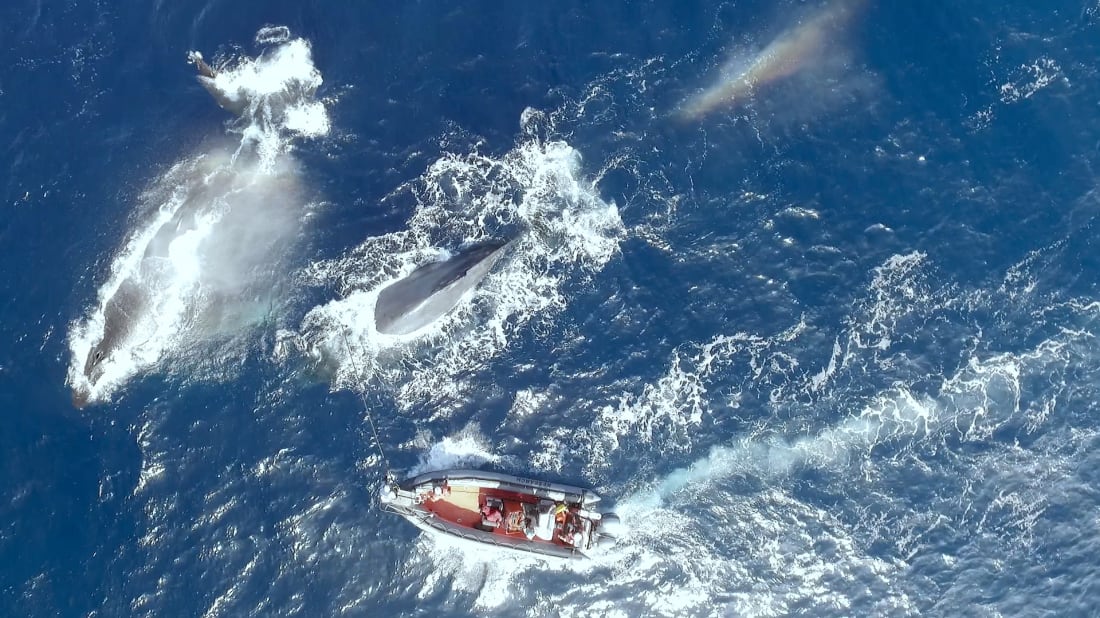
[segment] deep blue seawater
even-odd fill
[[[5,263],[0,276],[0,614],[14,616],[387,616],[391,615],[734,616],[779,615],[1086,616],[1100,613],[1100,379],[1097,217],[1100,212],[1100,2],[1087,0],[927,3],[870,1],[797,61],[802,65],[738,101],[688,118],[679,110],[775,39],[790,36],[828,5],[793,1],[544,3],[42,2],[13,1],[0,8],[0,245]],[[269,235],[273,211],[244,222],[259,235],[219,241],[225,266],[240,263],[231,249],[264,244],[264,260],[234,297],[182,296],[188,304],[231,307],[212,330],[185,316],[172,333],[131,343],[152,355],[86,409],[73,409],[68,379],[82,332],[134,235],[143,230],[198,156],[249,150],[241,128],[193,79],[189,49],[229,63],[270,54],[291,39],[308,43],[329,128],[312,134],[279,133],[283,170],[271,205],[294,222]],[[595,487],[620,512],[635,534],[585,566],[548,566],[535,559],[453,549],[378,508],[375,493],[383,471],[358,394],[365,396],[394,469],[466,464]],[[371,334],[370,293],[435,249],[535,229],[476,296],[430,334],[396,343]],[[275,43],[257,33],[290,32]]]

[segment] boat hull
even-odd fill
[[[603,537],[600,528],[604,515],[591,509],[601,498],[592,491],[579,487],[493,472],[459,469],[425,473],[400,482],[391,481],[383,488],[381,500],[385,508],[404,517],[424,532],[457,540],[472,547],[489,545],[559,559],[584,558],[598,546]]]

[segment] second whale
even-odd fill
[[[376,328],[379,333],[390,335],[405,335],[416,332],[443,316],[457,305],[464,295],[478,285],[487,275],[511,243],[502,241],[490,241],[463,249],[448,259],[422,265],[403,278],[385,287],[379,294],[375,308],[375,318]]]

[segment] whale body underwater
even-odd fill
[[[511,243],[502,241],[491,241],[463,249],[448,259],[422,265],[406,276],[382,289],[378,297],[375,308],[375,323],[378,332],[389,335],[405,335],[416,332],[442,317],[456,306],[465,294],[477,286],[489,273]]]
[[[213,213],[217,205],[229,199],[238,202],[251,191],[258,190],[252,182],[256,175],[243,174],[232,166],[232,157],[202,156],[191,168],[185,168],[186,182],[174,190],[187,194],[183,202],[168,221],[161,224],[143,249],[137,265],[110,295],[100,299],[103,332],[92,344],[83,364],[76,367],[83,378],[72,382],[72,404],[79,409],[92,402],[95,390],[112,358],[131,344],[135,334],[156,310],[158,295],[170,281],[172,264],[170,250],[173,243],[198,227],[199,218]],[[237,116],[250,115],[284,109],[287,103],[313,94],[315,87],[310,84],[296,90],[276,93],[257,93],[241,88],[232,75],[219,71],[206,63],[201,53],[192,50],[186,59],[197,68],[197,81],[221,107]],[[253,108],[253,99],[262,95],[265,105],[258,111]]]
[[[94,386],[102,374],[102,363],[110,358],[129,338],[137,321],[146,310],[150,301],[149,280],[155,278],[159,260],[169,259],[171,244],[179,237],[197,228],[198,209],[205,197],[205,193],[201,193],[180,206],[171,219],[162,224],[145,248],[137,271],[125,279],[103,305],[104,332],[90,349],[83,368],[83,373],[90,386]],[[86,387],[73,388],[72,399],[75,408],[84,407],[89,402],[90,392]]]

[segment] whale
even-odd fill
[[[375,307],[375,324],[377,332],[388,335],[406,335],[416,332],[437,320],[449,312],[473,289],[486,277],[505,252],[512,242],[494,240],[462,249],[446,260],[431,262],[420,266],[406,276],[384,287],[379,293]]]
[[[197,190],[175,211],[170,219],[161,224],[143,249],[141,260],[135,272],[126,278],[103,304],[103,334],[92,345],[85,360],[82,372],[88,383],[73,388],[73,405],[81,409],[89,402],[90,390],[102,376],[104,363],[109,361],[118,350],[127,343],[137,323],[145,314],[151,302],[152,289],[170,258],[171,244],[178,238],[198,227],[198,215],[203,205],[209,202],[211,193],[221,188],[221,183],[213,182],[210,187],[203,187]]]
[[[753,96],[758,89],[816,66],[827,56],[829,47],[835,45],[865,0],[837,0],[797,25],[784,31],[747,63],[729,61],[722,69],[719,78],[709,87],[687,100],[677,112],[681,120],[695,120],[721,107],[730,107],[744,102]]]
[[[83,372],[90,385],[94,385],[102,375],[102,363],[111,357],[120,346],[124,344],[132,332],[136,317],[143,312],[148,303],[148,292],[132,277],[125,280],[105,304],[104,309],[104,330],[100,339],[91,347],[84,365]],[[73,404],[79,408],[85,406],[90,394],[86,388],[76,388],[73,392]]]

